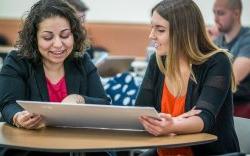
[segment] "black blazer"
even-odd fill
[[[45,75],[42,63],[32,63],[32,61],[18,56],[16,51],[12,51],[6,58],[0,75],[0,108],[2,115],[3,119],[10,124],[14,124],[12,123],[12,119],[15,113],[24,110],[16,102],[16,100],[24,100],[45,101],[49,101],[48,91],[47,89]],[[102,85],[96,68],[91,61],[88,55],[84,54],[81,58],[72,57],[67,59],[64,64],[65,72],[65,76],[68,94],[79,94],[84,96],[86,103],[95,104],[110,104],[110,99],[106,95]]]
[[[201,145],[191,147],[196,155],[206,155],[221,154],[239,151],[239,144],[234,127],[233,114],[232,92],[231,89],[231,71],[230,62],[228,58],[222,53],[218,53],[204,63],[200,65],[193,65],[192,67],[197,83],[196,83],[191,79],[189,79],[187,92],[185,104],[185,110],[186,112],[190,110],[195,106],[202,111],[198,116],[200,116],[204,123],[204,129],[201,131],[208,133],[218,136],[218,141],[212,143]],[[157,65],[156,58],[155,54],[151,56],[148,67],[139,92],[137,96],[136,105],[139,106],[152,106],[156,108],[160,113],[161,110],[161,102],[164,80],[164,75],[160,71]]]

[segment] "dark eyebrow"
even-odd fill
[[[44,31],[40,33],[48,33],[52,34],[52,32],[48,31]]]
[[[68,30],[69,31],[71,31],[71,29],[67,29],[69,28],[63,30],[60,32],[64,32]]]
[[[61,33],[66,31],[68,31],[66,30],[71,31],[71,29],[66,28],[68,29],[63,29],[61,32]],[[52,34],[54,32],[48,31],[44,31],[41,33],[48,33]]]
[[[155,25],[156,28],[162,28],[166,29],[166,27],[161,25]]]
[[[168,28],[162,25],[156,24],[155,26],[152,22],[151,20],[151,26],[153,26],[157,28],[163,28],[167,29]]]

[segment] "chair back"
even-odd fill
[[[243,118],[239,117],[234,117],[235,129],[239,140],[240,148],[241,152],[244,153],[250,154],[250,119]]]

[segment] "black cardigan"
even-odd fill
[[[6,58],[0,75],[0,108],[2,115],[3,119],[10,124],[14,124],[12,123],[12,119],[15,113],[24,110],[16,102],[16,100],[22,100],[45,101],[49,101],[48,91],[47,89],[45,75],[42,63],[32,63],[32,61],[21,57],[17,55],[16,51],[12,51]],[[64,62],[66,85],[68,94],[79,94],[85,97],[85,103],[100,104],[109,104],[110,102],[109,98],[106,95],[97,72],[96,68],[91,61],[88,55],[84,54],[81,58],[69,58]]]
[[[192,148],[196,156],[197,155],[204,155],[221,154],[239,151],[239,144],[234,127],[233,114],[233,107],[231,85],[231,71],[230,62],[226,55],[222,53],[216,54],[203,64],[199,65],[193,65],[192,67],[197,83],[196,83],[191,79],[189,79],[187,92],[186,96],[185,107],[185,113],[191,109],[195,106],[202,111],[198,116],[200,116],[204,123],[204,128],[202,132],[213,134],[217,136],[218,140],[215,142],[207,144],[194,146]],[[139,92],[137,96],[136,106],[152,106],[156,108],[160,113],[161,110],[161,104],[162,92],[164,81],[164,75],[160,71],[157,65],[156,58],[155,54],[151,56],[148,67]]]

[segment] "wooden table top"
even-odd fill
[[[164,136],[156,137],[151,135],[146,132],[127,131],[111,130],[95,129],[63,128],[47,127],[43,129],[39,130],[27,130],[14,127],[8,125],[8,124],[1,122],[0,125],[0,146],[20,149],[37,150],[46,151],[63,152],[92,151],[115,150],[135,149],[144,148],[161,147],[159,146],[170,147],[175,147],[188,146],[207,143],[217,140],[217,137],[213,135],[204,133],[170,136]]]

